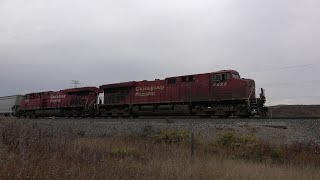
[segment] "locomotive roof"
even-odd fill
[[[98,88],[103,89],[109,89],[116,88],[131,87],[135,85],[136,81],[128,81],[130,82],[127,82],[115,83],[102,85]],[[209,73],[195,74],[188,74],[191,75],[200,75],[204,74],[219,73],[225,73],[232,72],[230,73],[240,74],[237,71],[233,70],[222,70],[220,71],[213,72]],[[161,80],[165,80],[169,78],[173,78],[178,77],[187,76],[189,75],[181,75],[183,76],[178,76],[168,77],[164,79],[161,79]],[[144,81],[137,81],[138,82],[143,82],[147,80],[142,80]],[[160,79],[156,79],[156,80],[160,80]],[[154,80],[149,80],[152,81]]]
[[[78,92],[91,91],[95,92],[99,92],[99,89],[96,87],[83,87],[79,88],[74,88],[62,90],[59,91],[67,93]]]
[[[127,87],[131,87],[135,85],[135,81],[130,81],[132,82],[126,82],[118,83],[108,84],[100,86],[100,89],[107,89],[116,88]]]
[[[68,93],[77,92],[91,91],[96,92],[100,92],[100,90],[96,87],[81,87],[79,88],[73,88],[67,89],[56,91],[48,91],[38,92],[34,92],[26,94],[25,95],[41,94],[47,93],[62,92]]]
[[[40,92],[34,92],[25,94],[25,95],[29,95],[40,94],[54,92],[52,91],[44,91]]]
[[[219,73],[231,73],[229,72],[239,74],[237,71],[233,70],[219,70],[221,71],[217,71],[209,73],[205,73],[195,74],[191,74],[179,76],[168,77],[165,79],[172,78],[179,77],[193,75],[202,75],[206,74]]]
[[[221,71],[213,72],[214,73],[225,73],[229,72],[239,74],[237,71],[233,70],[219,70]]]

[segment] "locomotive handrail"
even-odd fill
[[[247,99],[249,100],[254,90],[254,89],[251,85],[251,89],[250,87],[251,91],[248,98]]]
[[[86,100],[85,105],[85,109],[87,109],[88,100],[89,99],[85,98]],[[88,107],[89,107],[89,106],[88,105]]]
[[[249,111],[251,108],[250,98],[253,92],[253,88],[254,89],[252,86],[250,87],[251,91],[248,98],[247,99],[247,105]]]
[[[91,107],[92,103],[93,104],[95,100],[94,98],[91,103],[90,103],[88,107]]]

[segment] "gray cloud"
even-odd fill
[[[92,1],[86,0],[52,0],[5,0],[0,2],[0,81],[1,85],[0,96],[34,91],[51,90],[56,90],[70,87],[70,79],[79,79],[83,85],[97,85],[122,81],[162,78],[176,75],[208,72],[224,69],[237,69],[243,76],[255,79],[258,87],[266,87],[269,104],[287,103],[292,104],[319,104],[320,99],[316,90],[319,89],[319,77],[317,76],[319,68],[320,26],[318,22],[320,15],[318,9],[320,2],[315,0],[280,0],[257,1],[251,0],[228,0],[224,1],[214,0],[167,0],[159,1],[137,0],[111,0],[107,1],[97,0]],[[298,65],[303,64],[314,64],[311,66],[273,71],[264,71],[268,69]]]

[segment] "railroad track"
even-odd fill
[[[37,118],[28,118],[31,119],[35,120],[40,119],[61,119],[59,120],[68,119],[88,119],[95,120],[93,119],[102,120],[143,120],[147,119],[149,120],[154,119],[161,120],[159,119],[166,120],[178,120],[180,119],[185,120],[190,119],[190,120],[194,119],[201,120],[282,120],[293,120],[298,119],[296,120],[303,119],[301,120],[308,119],[319,119],[320,121],[320,117],[260,117],[244,118],[236,117],[222,118],[216,117],[202,118],[195,116],[143,116],[145,117],[131,118],[121,118],[123,117],[113,118],[97,117],[93,118],[89,117],[85,118],[81,117],[74,118],[58,117]]]

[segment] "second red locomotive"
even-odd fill
[[[62,117],[84,117],[89,116],[94,117],[95,113],[97,101],[97,97],[100,92],[99,88],[93,87],[85,87],[81,88],[76,88],[57,91],[53,91],[34,93],[26,94],[22,99],[20,103],[20,107],[15,115],[21,117],[29,117],[33,118],[38,117],[49,117],[53,116]]]

